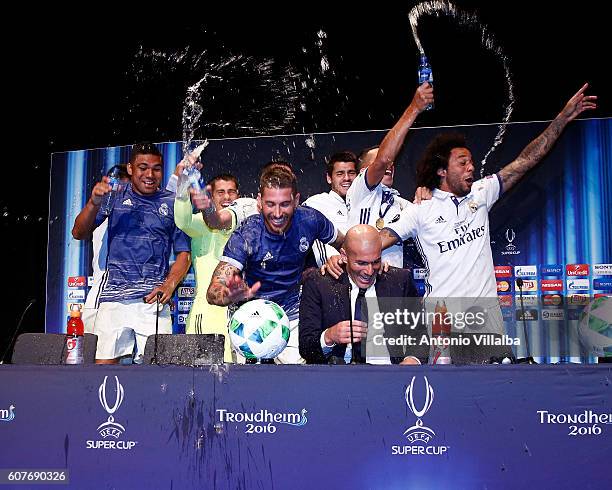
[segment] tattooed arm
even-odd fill
[[[260,287],[261,283],[257,281],[250,289],[241,276],[238,268],[222,261],[217,266],[213,274],[207,293],[207,300],[209,304],[220,306],[226,306],[230,304],[249,299],[253,297]]]
[[[544,131],[537,138],[527,145],[515,160],[500,170],[499,175],[501,179],[504,191],[509,190],[532,168],[547,154],[552,147],[567,124],[584,111],[596,108],[596,96],[587,96],[583,94],[589,86],[585,84],[567,103],[563,109],[559,114]]]
[[[382,242],[382,249],[384,250],[393,245],[398,243],[398,236],[389,229],[385,228],[379,232],[380,237]]]

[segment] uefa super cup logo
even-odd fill
[[[424,377],[425,383],[425,400],[421,410],[417,409],[414,400],[414,388],[415,378],[413,375],[410,385],[406,388],[405,397],[407,405],[410,410],[417,418],[416,424],[408,428],[404,433],[409,442],[413,443],[419,441],[427,444],[435,436],[435,432],[431,428],[424,426],[421,419],[429,410],[433,402],[434,396],[434,392],[432,387],[429,383],[427,377]]]
[[[113,415],[118,409],[123,402],[124,394],[124,388],[120,383],[117,376],[115,376],[116,385],[115,396],[115,400],[112,406],[108,403],[107,388],[107,384],[106,386],[108,376],[105,376],[103,383],[99,386],[99,399],[102,406],[109,415],[108,420],[100,425],[97,429],[99,433],[103,438],[111,437],[118,439],[126,429],[120,424],[115,422]]]
[[[510,228],[506,230],[506,234],[505,235],[508,242],[506,246],[506,250],[510,251],[514,251],[516,248],[515,244],[514,246],[513,244],[513,240],[514,242],[516,236],[514,230]]]

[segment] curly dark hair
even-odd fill
[[[438,135],[431,141],[417,165],[416,178],[416,183],[417,187],[423,186],[433,190],[439,186],[441,178],[437,173],[438,169],[447,169],[451,151],[455,148],[466,148],[467,146],[465,134],[457,133],[443,133]]]

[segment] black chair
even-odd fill
[[[149,336],[145,347],[144,359],[143,362],[147,364],[168,364],[192,366],[216,364],[222,364],[224,361],[224,349],[225,339],[224,335],[216,334],[159,334],[157,341],[157,352],[156,361],[154,361],[155,351],[155,335]]]
[[[66,346],[65,334],[24,333],[18,337],[14,347],[11,362],[15,364],[58,365],[65,364]],[[97,335],[86,333],[84,336],[84,350],[83,355],[85,364],[91,364],[95,363],[97,343]]]

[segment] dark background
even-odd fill
[[[2,346],[31,297],[38,300],[24,321],[24,330],[43,331],[50,157],[52,152],[130,144],[140,140],[173,141],[182,139],[181,114],[186,88],[206,73],[205,62],[192,67],[188,61],[206,49],[206,57],[215,62],[236,55],[274,59],[278,66],[293,65],[296,79],[308,81],[308,88],[300,91],[299,99],[307,105],[293,121],[270,133],[264,123],[252,130],[242,129],[241,119],[257,120],[257,108],[277,106],[271,119],[284,112],[282,96],[270,102],[267,91],[240,77],[218,84],[214,101],[208,99],[202,125],[195,136],[213,138],[260,135],[381,129],[390,127],[409,102],[415,90],[418,55],[406,14],[416,2],[403,2],[399,6],[380,1],[361,8],[348,3],[333,4],[291,4],[260,9],[236,7],[218,13],[203,9],[174,13],[168,9],[117,14],[79,13],[40,10],[18,13],[14,19],[5,18],[4,44],[5,122],[10,135],[4,150],[5,179],[0,201],[1,255],[7,264],[2,293]],[[584,3],[563,5],[531,2],[460,2],[456,6],[477,13],[509,58],[517,98],[512,121],[551,120],[585,80],[592,84],[590,92],[598,94],[600,108],[584,117],[611,117],[608,38],[605,8]],[[423,18],[418,31],[434,70],[436,109],[420,116],[416,127],[501,122],[506,101],[501,63],[481,46],[478,36],[446,19]],[[322,50],[331,66],[325,77],[320,77],[320,52],[316,44],[319,29],[327,34]],[[182,62],[168,63],[176,53],[187,53]],[[226,125],[206,123],[225,121]]]

